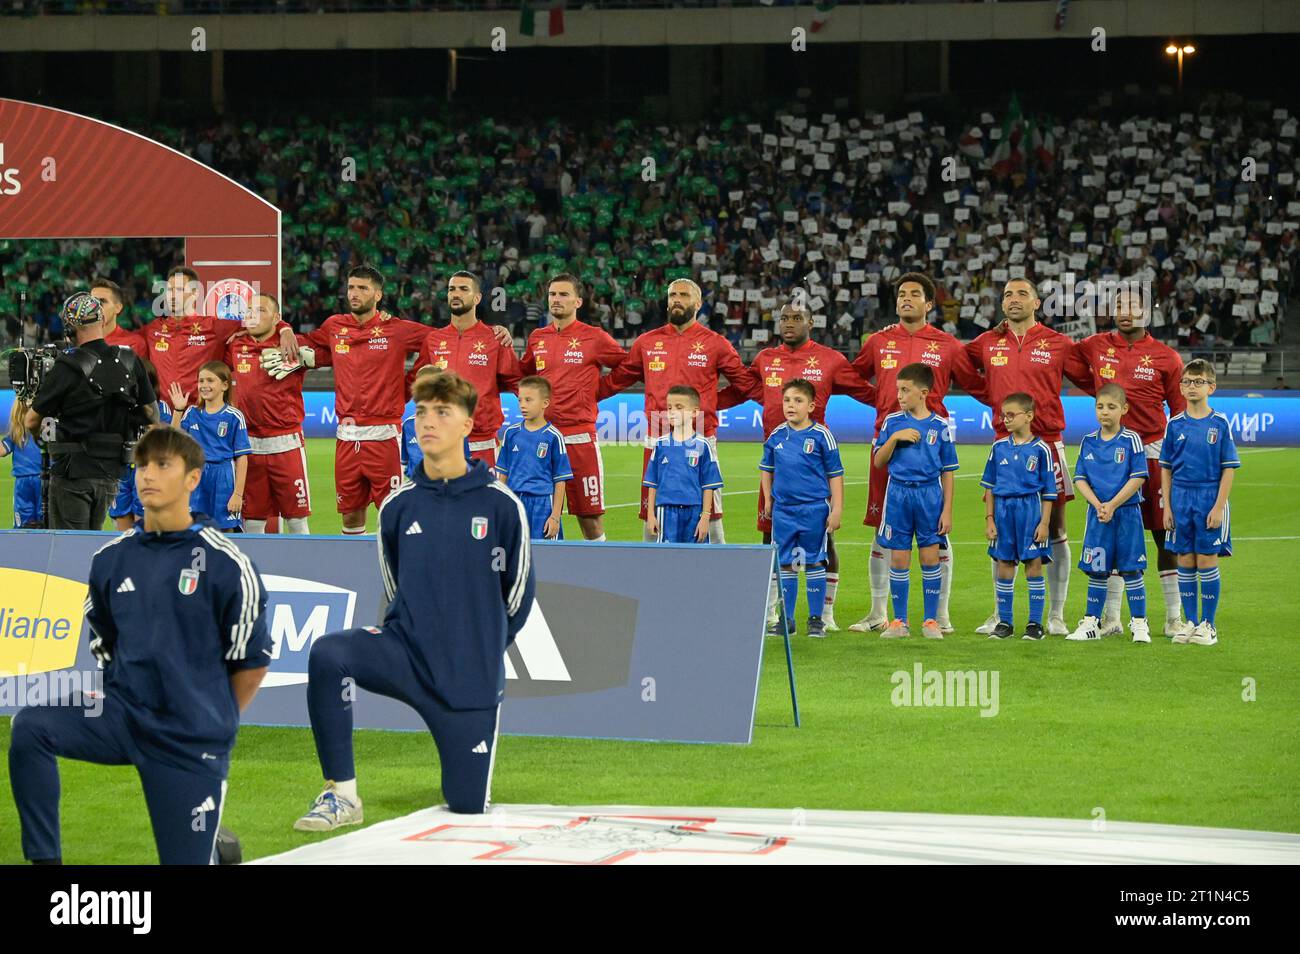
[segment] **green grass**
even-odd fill
[[[1091,818],[1100,807],[1108,819],[1300,832],[1297,727],[1300,723],[1298,617],[1288,562],[1295,557],[1300,511],[1295,489],[1300,450],[1246,450],[1233,494],[1234,557],[1223,565],[1224,591],[1218,647],[1174,646],[1159,636],[1145,648],[1117,638],[1096,644],[989,642],[971,631],[988,614],[992,598],[977,480],[987,450],[962,447],[954,539],[958,542],[952,616],[960,631],[941,643],[891,643],[842,631],[821,642],[798,636],[793,647],[804,726],[792,728],[781,643],[768,639],[753,744],[746,746],[710,746],[507,737],[500,740],[493,797],[502,803],[714,805],[851,809]],[[243,728],[233,762],[226,820],[242,837],[246,858],[282,851],[309,840],[289,827],[318,791],[320,776],[308,730]],[[62,762],[65,859],[70,862],[148,863],[157,860],[135,771]],[[440,801],[435,749],[425,735],[363,731],[355,739],[368,823],[393,818]],[[895,708],[890,675],[919,661],[928,669],[996,669],[1000,675],[1000,712],[985,719],[973,708]],[[846,528],[839,534],[842,581],[836,614],[842,627],[866,613],[868,536],[860,521],[865,502],[865,446],[842,446],[848,470]],[[731,542],[757,542],[753,519],[757,445],[722,444],[721,463],[729,484],[727,532]],[[635,509],[640,448],[605,447],[610,539],[640,539]],[[333,451],[329,440],[313,440],[310,452],[318,534],[339,532],[338,516],[330,511]],[[0,793],[0,863],[21,861],[17,818],[11,799]],[[1085,578],[1075,573],[1066,616],[1071,622],[1082,614]],[[1068,510],[1076,560],[1085,508],[1077,501]],[[1147,580],[1157,634],[1163,605],[1153,572]],[[1255,680],[1257,701],[1243,702],[1243,679]],[[0,749],[8,750],[8,721],[0,719]],[[8,499],[10,480],[0,476],[0,499]],[[7,766],[0,760],[0,789],[7,789]]]

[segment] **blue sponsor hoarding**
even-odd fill
[[[507,734],[729,743],[751,741],[774,551],[765,546],[678,546],[632,543],[537,542],[533,549],[538,595],[526,626],[506,654],[507,688],[500,729]],[[242,721],[248,724],[309,726],[305,689],[311,643],[328,632],[379,623],[382,593],[373,538],[247,536],[236,541],[259,568],[268,594],[267,624],[274,643],[269,673]],[[91,558],[114,534],[80,532],[0,531],[0,673],[31,674],[0,679],[0,716],[64,693],[36,687],[54,684],[75,693],[74,672],[88,689],[98,668],[90,654],[82,610]],[[353,704],[356,727],[427,731],[419,717],[402,703],[358,690]],[[428,638],[437,639],[437,620],[430,621]]]
[[[1300,446],[1300,391],[1221,391],[1212,398],[1210,405],[1230,418],[1234,439],[1240,444],[1263,446]],[[640,441],[645,432],[642,394],[619,394],[600,403],[599,435],[603,441]],[[832,397],[827,415],[828,424],[840,443],[868,442],[874,434],[875,410],[840,394]],[[945,402],[956,421],[958,442],[972,444],[992,444],[993,434],[990,409],[967,395],[953,395]],[[761,408],[753,402],[720,412],[718,439],[730,441],[761,441]],[[304,427],[307,437],[333,437],[337,423],[333,391],[309,391],[304,394],[306,417]],[[1066,417],[1065,441],[1075,443],[1096,427],[1092,398],[1084,395],[1067,395],[1062,398]],[[502,403],[507,425],[521,420],[516,397],[505,394]],[[12,392],[0,390],[0,420],[7,420]],[[406,413],[414,412],[409,404]]]

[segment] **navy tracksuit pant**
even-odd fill
[[[313,733],[324,778],[343,782],[356,776],[352,742],[354,687],[405,702],[422,717],[434,738],[441,765],[442,791],[452,813],[484,813],[488,805],[500,707],[468,710],[452,710],[418,679],[403,641],[385,629],[356,628],[323,636],[313,644],[309,660],[308,702]]]
[[[189,770],[142,752],[134,736],[124,706],[108,696],[99,715],[91,718],[90,710],[78,704],[24,708],[13,718],[9,756],[10,780],[21,823],[23,855],[30,861],[61,859],[59,812],[60,786],[57,756],[105,765],[135,765],[140,776],[161,864],[212,864],[226,786],[228,753],[206,762],[201,751],[194,751],[195,767]]]

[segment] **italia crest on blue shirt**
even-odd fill
[[[178,589],[181,594],[187,596],[196,593],[199,576],[197,570],[187,568],[181,570],[178,582]]]
[[[816,445],[814,439],[810,438],[804,440],[803,451],[806,454],[811,454],[814,450]]]
[[[684,456],[688,465],[693,468],[697,468],[700,455],[698,452],[694,453],[688,453]]]
[[[927,434],[927,443],[933,445],[937,443],[938,437],[938,431],[930,430]]]
[[[1037,457],[1032,455],[1026,458],[1026,469],[1031,472],[1036,470],[1037,462]]]
[[[471,522],[471,533],[474,539],[482,540],[486,538],[488,527],[488,518],[483,516],[474,516]]]
[[[1207,442],[1212,445],[1217,442],[1218,429],[1214,427],[1207,429]]]
[[[1115,449],[1115,464],[1123,464],[1125,459],[1125,451],[1123,447]]]
[[[227,432],[228,422],[223,421],[218,423],[218,427],[217,431],[218,437],[225,437]]]
[[[548,452],[548,445],[544,443],[539,443],[537,446],[537,457],[541,459],[546,457]]]

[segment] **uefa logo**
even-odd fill
[[[255,290],[251,284],[239,279],[223,279],[209,284],[205,301],[204,313],[225,320],[241,321],[249,315]]]

